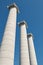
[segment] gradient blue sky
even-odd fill
[[[28,26],[28,32],[34,33],[33,34],[34,38],[34,42],[36,53],[37,58],[38,62],[38,65],[43,65],[43,0],[0,0],[0,44],[2,41],[2,39],[5,27],[7,19],[9,12],[9,11],[6,6],[15,2],[18,6],[20,11],[20,12],[17,16],[17,22],[24,20],[27,22]],[[19,65],[19,45],[20,43],[19,42],[20,38],[19,40],[20,36],[19,33],[20,35],[20,33],[18,25],[17,26],[17,30],[16,34],[17,32],[16,39],[16,47],[15,51],[16,49],[15,56],[15,65]]]

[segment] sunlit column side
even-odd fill
[[[27,35],[27,30],[26,29],[27,25],[25,21],[19,23],[20,29],[20,65],[30,65],[29,56],[28,46]]]
[[[33,36],[30,32],[27,36],[28,38],[28,44],[30,57],[30,65],[37,65],[37,62],[35,50],[33,40]]]
[[[14,65],[14,57],[15,53],[14,55],[15,49],[15,44],[16,32],[16,21],[18,9],[15,3],[9,6],[6,7],[10,10],[10,11],[7,22],[4,34],[2,42],[1,51],[1,62],[0,60],[1,64],[0,65]]]

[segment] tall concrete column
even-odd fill
[[[20,29],[20,65],[30,65],[29,57],[28,44],[27,37],[27,33],[26,29],[27,25],[25,21],[19,23]]]
[[[1,56],[1,44],[0,46],[0,58]],[[0,60],[1,61],[1,57]],[[1,62],[0,63],[1,65]]]
[[[14,57],[15,53],[14,55],[15,49],[15,44],[16,32],[16,21],[18,8],[17,8],[16,4],[11,4],[13,5],[8,6],[8,8],[10,11],[7,22],[4,34],[2,42],[1,51],[1,57],[0,58],[1,58],[0,62],[1,64],[0,65],[14,65]]]
[[[30,57],[30,65],[37,65],[37,62],[35,50],[33,42],[33,36],[30,32],[27,36],[28,38],[28,44]]]

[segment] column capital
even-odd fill
[[[6,7],[9,9],[14,8],[18,9],[17,10],[18,13],[19,11],[18,6],[14,3]]]
[[[20,26],[25,24],[27,28],[28,28],[27,24],[25,20],[24,20],[20,22],[18,22],[19,27]]]
[[[33,34],[32,33],[28,33],[27,36],[28,38],[31,37],[34,39]]]

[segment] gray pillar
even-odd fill
[[[30,57],[30,64],[33,65],[37,65],[37,62],[35,50],[33,40],[33,36],[30,32],[27,36],[28,38],[28,44]]]
[[[0,65],[14,65],[14,57],[15,53],[14,55],[15,49],[15,39],[16,35],[15,37],[16,33],[16,21],[18,8],[17,8],[16,4],[11,4],[13,5],[8,6],[8,8],[10,11],[7,22],[4,34],[2,42],[1,51],[1,57],[0,58],[1,58],[0,62],[1,64]]]
[[[30,65],[29,57],[28,44],[27,37],[27,33],[26,29],[27,25],[25,21],[19,23],[20,29],[20,62],[21,64],[19,65]]]

